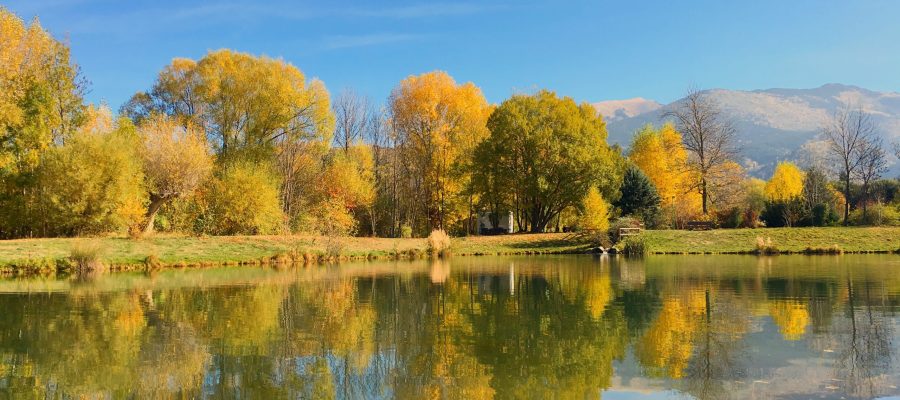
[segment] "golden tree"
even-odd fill
[[[800,197],[803,193],[804,179],[804,173],[794,164],[790,162],[780,162],[776,167],[772,177],[766,184],[765,189],[766,198],[771,201],[789,201]]]
[[[471,83],[458,84],[443,70],[405,78],[393,91],[389,101],[394,130],[398,136],[404,164],[413,183],[417,198],[424,204],[418,215],[424,217],[426,224],[418,230],[444,229],[465,217],[466,198],[462,194],[469,177],[466,166],[470,164],[475,146],[488,136],[486,124],[491,108],[478,87]]]

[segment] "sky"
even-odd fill
[[[445,70],[459,82],[475,82],[493,104],[511,95],[546,88],[584,102],[642,97],[666,103],[681,97],[690,88],[764,89],[776,87],[811,88],[832,82],[856,85],[878,91],[900,91],[900,1],[767,1],[477,1],[455,2],[425,1],[262,1],[240,0],[217,2],[174,0],[141,1],[97,0],[0,0],[2,5],[27,20],[37,16],[44,27],[71,45],[73,56],[90,83],[89,102],[105,102],[116,109],[136,91],[149,89],[158,72],[175,57],[201,58],[208,51],[224,48],[284,59],[300,68],[307,76],[322,79],[333,95],[348,87],[380,104],[403,77],[435,70]]]

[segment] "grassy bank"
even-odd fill
[[[749,253],[755,251],[758,238],[763,238],[781,253],[800,253],[808,251],[817,252],[838,249],[843,252],[853,253],[870,252],[893,252],[900,249],[900,227],[817,227],[810,228],[725,229],[704,231],[662,230],[645,232],[645,241],[651,253]]]
[[[0,242],[0,273],[32,273],[69,268],[73,249],[88,247],[98,250],[97,257],[114,270],[142,268],[148,265],[163,267],[168,266],[192,266],[277,263],[282,262],[319,262],[333,260],[416,258],[424,256],[427,251],[426,239],[352,238],[330,238],[309,236],[255,236],[209,237],[159,236],[145,239],[109,238],[72,239],[66,238],[9,240]],[[483,237],[453,238],[452,253],[456,255],[551,254],[582,252],[587,248],[583,243],[571,240],[568,234],[532,234]]]
[[[180,267],[247,264],[252,265],[291,262],[323,262],[337,260],[387,259],[419,258],[427,254],[426,239],[351,238],[330,238],[307,236],[255,236],[209,237],[157,236],[138,240],[123,238],[68,239],[32,239],[0,241],[0,273],[8,274],[49,272],[72,268],[72,251],[88,243],[98,252],[97,257],[114,270],[124,270],[151,267]],[[668,230],[646,231],[643,238],[649,252],[659,254],[712,254],[751,253],[756,250],[757,238],[764,238],[780,253],[800,253],[810,250],[839,250],[846,253],[869,252],[896,252],[900,247],[900,228],[874,227],[829,227],[825,228],[784,228],[695,231]],[[460,238],[453,239],[452,252],[456,256],[583,253],[589,246],[567,234],[548,233]]]

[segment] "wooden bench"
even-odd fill
[[[686,228],[689,230],[710,230],[714,228],[713,222],[709,221],[688,221]]]

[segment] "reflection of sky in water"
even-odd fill
[[[168,397],[467,398],[603,397],[609,399],[690,397],[721,398],[865,398],[900,394],[896,313],[900,307],[900,256],[871,256],[755,258],[750,256],[652,257],[643,260],[573,257],[458,258],[443,260],[279,269],[224,268],[99,276],[90,281],[37,279],[0,281],[0,396]]]

